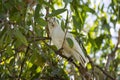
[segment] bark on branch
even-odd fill
[[[109,68],[111,61],[113,61],[115,59],[116,51],[118,50],[118,46],[120,42],[120,30],[119,28],[118,35],[117,43],[113,51],[109,54],[108,55],[107,62],[105,68],[108,72]]]
[[[46,44],[45,45],[52,49],[55,53],[56,54],[62,57],[63,59],[64,57],[67,61],[73,63],[71,64],[75,64],[73,65],[78,69],[80,74],[87,80],[92,80],[92,78],[90,74],[87,69],[88,68],[85,68],[75,62],[71,59],[61,54],[63,53],[61,51],[62,49],[57,50],[57,51],[49,45],[44,41],[42,41]]]

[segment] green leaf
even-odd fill
[[[64,32],[65,30],[65,24],[63,20],[61,22],[61,27]]]
[[[36,59],[34,63],[39,66],[43,67],[44,63],[45,63],[45,59],[40,55],[36,55]]]
[[[100,35],[99,37],[95,38],[95,42],[98,48],[99,49],[103,41],[104,37],[104,35]]]
[[[50,14],[47,15],[47,17],[51,17],[56,16],[66,11],[68,9],[58,9],[56,10],[55,10]]]
[[[44,67],[43,66],[45,62],[45,58],[37,52],[37,49],[34,49],[34,55],[31,56],[30,61],[32,63],[38,66]]]
[[[34,17],[36,21],[39,17],[39,12],[41,7],[40,4],[37,4],[35,11]]]
[[[83,9],[84,11],[88,12],[95,13],[95,9],[94,11],[91,7],[90,9],[87,5],[80,5],[79,7]]]
[[[11,55],[13,52],[11,46],[7,46],[6,51],[7,55]]]
[[[64,8],[68,6],[66,5],[74,0],[63,0],[64,4],[65,2],[65,7]]]
[[[36,22],[42,26],[46,26],[47,24],[47,22],[43,19],[42,18],[38,18]]]
[[[81,25],[80,27],[81,24],[78,17],[76,16],[72,16],[74,27],[74,28],[82,30],[81,29]]]
[[[20,41],[27,46],[28,44],[28,43],[25,36],[20,32],[22,31],[18,31],[20,30],[15,28],[14,33],[15,37]]]
[[[51,48],[55,50],[57,50],[57,47],[55,45],[51,45]]]
[[[0,30],[0,49],[2,48],[4,47],[2,47],[5,41],[6,34],[7,30],[6,26],[1,32]]]
[[[62,0],[66,3],[69,3],[73,1],[74,0]]]
[[[71,48],[75,45],[74,44],[71,38],[66,38],[68,43]]]

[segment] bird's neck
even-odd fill
[[[65,34],[61,27],[59,26],[56,27],[52,30],[50,32],[50,36],[55,35],[57,33],[63,35]]]

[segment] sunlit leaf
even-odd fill
[[[42,70],[41,67],[38,67],[36,70],[37,74],[38,73]]]
[[[87,64],[87,68],[90,69],[92,68],[91,64]]]
[[[42,26],[46,26],[47,24],[47,22],[43,19],[42,18],[38,18],[36,22]]]
[[[74,27],[74,28],[82,30],[81,29],[81,26],[80,28],[81,24],[77,16],[72,16]]]
[[[34,65],[30,62],[28,61],[26,62],[28,67],[29,68],[30,68]]]
[[[80,9],[81,7],[84,11],[88,12],[95,13],[95,10],[91,8],[90,8],[86,5],[80,5]]]
[[[66,11],[68,9],[58,9],[56,10],[55,10],[50,14],[47,15],[47,17],[51,17],[56,16]]]

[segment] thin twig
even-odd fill
[[[27,53],[28,53],[30,45],[29,47],[29,44],[26,50],[25,55],[25,56],[21,64],[21,67],[20,72],[18,78],[18,80],[22,80],[20,79],[22,74],[24,65],[26,60]]]
[[[117,43],[114,50],[109,54],[108,55],[107,63],[106,64],[105,69],[108,70],[110,65],[110,63],[113,59],[114,60],[117,49],[118,51],[118,46],[120,42],[120,29],[118,32],[118,38]]]
[[[49,15],[49,6],[48,7],[47,5],[46,10],[45,20],[48,21],[47,18],[48,13]],[[47,33],[48,38],[50,36],[49,33],[48,25],[46,25],[45,29]],[[53,1],[50,0],[48,2],[49,4]]]
[[[68,28],[65,32],[64,39],[61,47],[62,49],[65,42],[66,36],[68,30]]]
[[[34,41],[46,40],[50,40],[52,38],[48,37],[30,37],[29,39],[33,38],[34,40],[29,41],[29,43],[36,42]]]
[[[99,66],[97,65],[93,65],[102,71],[106,76],[112,80],[116,80],[104,70]]]
[[[89,56],[87,55],[88,58],[91,65],[101,70],[103,74],[104,74],[109,78],[112,80],[116,80],[104,70],[99,66],[93,63],[93,62]]]
[[[62,49],[66,38],[66,37],[68,30],[68,28],[66,28],[66,29],[63,42],[61,47]],[[65,25],[65,27],[67,27],[68,21],[68,10],[67,13],[67,17]]]

